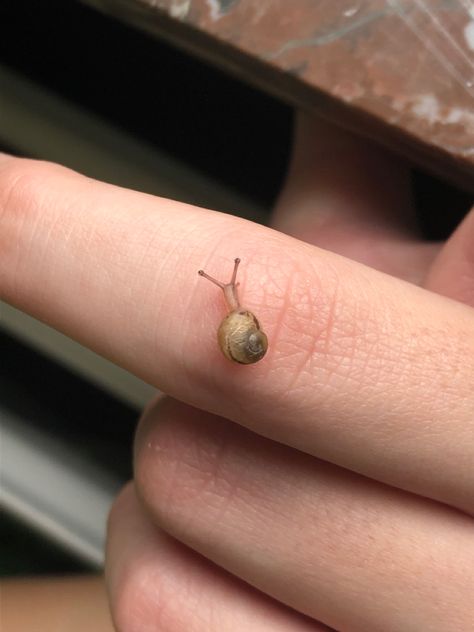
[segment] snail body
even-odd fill
[[[258,321],[254,314],[240,305],[237,293],[236,275],[240,259],[236,258],[233,273],[230,283],[225,284],[211,277],[202,270],[198,273],[217,285],[223,290],[229,313],[221,322],[217,334],[218,343],[221,350],[228,359],[241,364],[251,364],[257,362],[265,355],[268,345],[267,336],[262,330]]]

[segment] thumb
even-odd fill
[[[434,259],[423,284],[425,288],[474,307],[474,206],[445,244]]]

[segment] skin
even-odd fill
[[[86,630],[93,632],[113,632],[114,627],[108,610],[106,593],[102,577],[83,575],[72,577],[37,577],[3,580],[0,585],[1,625],[4,632],[24,632],[28,630],[36,632],[82,632]]]
[[[119,631],[336,630],[343,632],[464,632],[472,629],[474,593],[474,216],[473,210],[445,244],[425,244],[416,232],[407,166],[379,148],[314,119],[298,117],[292,163],[269,229],[240,219],[95,182],[54,165],[5,158],[0,167],[0,292],[3,299],[43,320],[157,386],[169,396],[151,403],[139,423],[134,452],[135,480],[119,497],[110,516],[106,573],[113,619]],[[196,270],[226,271],[235,255],[243,260],[239,271],[241,298],[261,322],[270,342],[264,360],[245,368],[227,361],[216,346],[215,334],[224,313],[221,295],[197,279]]]

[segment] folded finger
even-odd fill
[[[436,244],[423,243],[418,229],[412,192],[410,168],[408,164],[372,142],[345,131],[314,116],[299,111],[296,117],[292,157],[286,181],[278,200],[272,219],[272,226],[287,234],[361,262],[398,277],[417,283],[425,276],[426,270],[439,248]]]
[[[272,629],[276,632],[321,632],[329,630],[326,626],[310,620],[269,598],[191,551],[152,524],[137,500],[133,488],[129,485],[116,502],[109,521],[107,561],[107,582],[112,613],[117,632],[141,632],[145,630],[158,630],[162,632],[218,632],[247,631],[256,632]]]
[[[465,306],[248,221],[95,182],[56,166],[13,160],[4,162],[0,177],[0,293],[3,298],[75,338],[173,396],[251,427],[257,432],[366,475],[474,511],[474,455],[474,312]],[[262,361],[250,367],[233,364],[224,357],[216,344],[216,333],[225,311],[221,290],[196,274],[199,267],[226,281],[235,255],[242,258],[239,289],[245,305],[258,317],[269,338],[269,351]]]
[[[174,401],[166,400],[147,411],[138,432],[135,450],[135,471],[137,490],[154,519],[168,532],[234,574],[280,601],[340,631],[363,632],[413,630],[429,630],[433,632],[467,632],[472,622],[472,603],[474,580],[474,537],[473,520],[460,512],[440,504],[375,482],[258,436],[232,423]]]
[[[474,207],[448,240],[430,266],[423,283],[424,287],[474,307]]]

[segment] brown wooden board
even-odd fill
[[[470,0],[110,0],[83,0],[88,4],[177,44],[299,107],[313,111],[348,128],[372,138],[403,154],[413,162],[474,192],[474,3]]]

